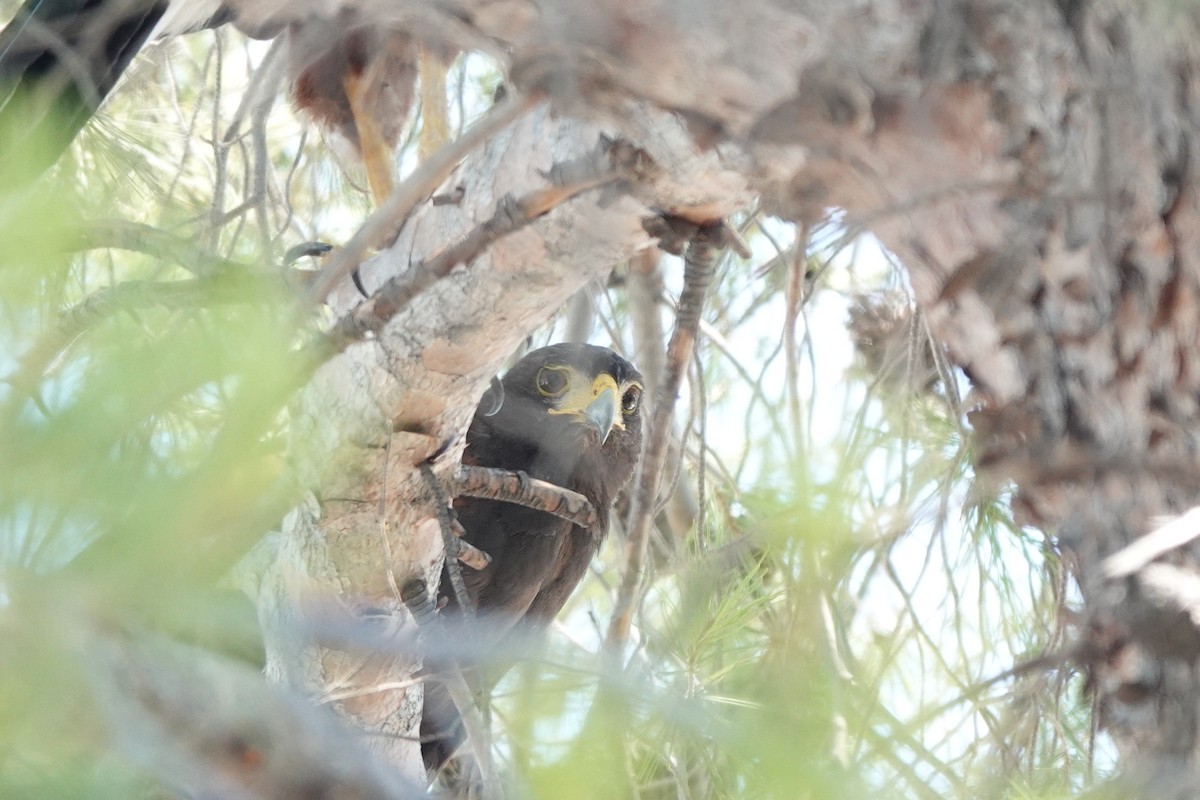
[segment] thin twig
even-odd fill
[[[320,705],[386,692],[397,691],[405,691],[425,682],[425,677],[415,677],[410,679],[395,681],[383,681],[365,686],[324,694],[316,701]],[[419,741],[421,737],[401,737],[408,739],[415,739]]]
[[[381,488],[377,511],[380,531],[380,541],[385,557],[387,582],[394,599],[403,602],[400,593],[395,574],[396,561],[392,550],[388,527],[389,517],[388,488],[389,490],[388,469],[391,461],[392,445],[393,440],[390,436],[387,441],[383,455],[379,483]]]
[[[199,307],[202,301],[209,304],[254,302],[262,299],[283,285],[281,275],[274,273],[254,273],[247,270],[214,277],[162,282],[130,281],[97,291],[79,303],[60,312],[57,325],[43,333],[24,355],[17,370],[6,380],[24,391],[31,392],[55,358],[87,329],[121,312],[147,308],[182,308]]]
[[[793,248],[793,255],[788,266],[785,293],[785,322],[782,335],[785,363],[787,409],[795,446],[798,463],[808,463],[804,454],[805,444],[803,434],[801,388],[799,373],[801,352],[796,339],[797,328],[802,318],[806,292],[807,249],[803,244],[807,239],[807,231],[802,225],[796,234],[797,247]],[[806,470],[797,470],[799,480],[806,480]],[[805,324],[806,337],[811,326]]]
[[[1176,518],[1156,521],[1157,529],[1139,538],[1106,559],[1101,566],[1103,577],[1110,579],[1128,577],[1156,559],[1173,550],[1184,547],[1200,536],[1200,506]]]
[[[168,94],[172,106],[180,123],[180,128],[183,135],[183,149],[170,183],[163,197],[165,207],[174,199],[175,192],[183,178],[188,162],[192,155],[193,143],[198,140],[197,131],[201,112],[204,106],[203,99],[204,87],[201,87],[186,125],[183,125],[185,115],[179,104],[178,83],[175,76],[170,48],[165,48],[165,56],[168,68],[164,71],[167,78]],[[212,59],[214,50],[210,49],[201,73],[207,72],[208,61]]]
[[[207,276],[223,270],[238,272],[248,270],[245,265],[223,259],[198,247],[195,241],[183,238],[151,226],[126,220],[102,219],[89,221],[72,236],[63,241],[63,250],[67,252],[106,248],[111,248],[143,253],[177,265],[198,276]]]
[[[606,644],[612,654],[619,654],[627,641],[633,615],[639,601],[651,521],[667,453],[675,404],[686,366],[691,359],[706,291],[711,280],[727,231],[723,223],[693,229],[684,255],[685,263],[684,287],[680,297],[675,325],[668,348],[664,374],[655,399],[654,413],[637,478],[631,511],[626,561],[606,638]]]
[[[286,48],[287,37],[280,36],[273,41],[268,51],[262,58],[248,80],[246,89],[225,130],[222,140],[225,145],[231,144],[239,136],[242,122],[248,114],[252,116],[264,105],[272,106],[278,94],[278,85],[283,75],[284,62],[282,57]]]
[[[257,200],[256,207],[260,252],[265,255],[270,254],[271,236],[268,212],[269,194],[267,179],[270,163],[267,140],[267,123],[278,95],[276,88],[283,74],[282,63],[278,58],[274,44],[264,60],[270,59],[266,66],[260,66],[252,79],[268,85],[260,98],[253,106],[250,113],[251,125],[250,131],[254,158],[250,194]],[[230,128],[237,124],[236,117]],[[270,72],[270,81],[265,77]]]
[[[660,301],[665,291],[660,264],[662,255],[657,248],[652,247],[630,257],[626,293],[629,308],[628,313],[633,335],[633,353],[651,391],[659,384],[663,368],[665,335],[660,308]]]
[[[474,701],[472,692],[455,660],[447,658],[441,666],[447,667],[440,673],[439,678],[455,706],[461,720],[481,777],[482,793],[485,798],[502,797],[501,786],[491,759],[490,738]],[[436,645],[446,638],[433,603],[422,580],[416,579],[406,583],[401,591],[402,598],[417,624],[423,639],[432,639]]]
[[[708,399],[703,360],[698,341],[694,353],[694,366],[697,376],[695,392],[699,405],[697,417],[699,445],[696,460],[697,511],[695,523],[696,539],[702,551],[707,544],[708,534],[706,522],[707,464],[706,451],[708,439],[707,426]]]
[[[213,34],[213,51],[215,62],[213,85],[212,116],[210,133],[214,159],[215,172],[214,176],[211,206],[209,210],[209,248],[215,251],[218,247],[220,229],[224,224],[222,220],[227,185],[228,147],[220,138],[220,105],[222,93],[224,38],[219,30]]]
[[[279,201],[284,207],[285,215],[274,236],[276,240],[281,239],[288,228],[292,225],[295,215],[295,211],[292,201],[292,190],[294,180],[305,153],[305,146],[308,133],[307,128],[301,131],[295,154],[282,187],[279,190]]]

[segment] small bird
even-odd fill
[[[512,632],[544,629],[555,618],[585,573],[606,532],[614,499],[632,476],[641,449],[643,378],[633,365],[610,349],[586,344],[557,344],[528,353],[501,380],[503,399],[497,411],[491,398],[483,398],[467,434],[463,463],[517,471],[584,495],[594,508],[599,521],[593,532],[544,512],[511,503],[462,497],[453,504],[466,541],[488,554],[492,560],[483,570],[462,566],[462,576],[473,611],[481,649],[497,646]],[[428,685],[421,728],[423,757],[430,774],[436,774],[465,738],[455,709],[444,689],[432,681]],[[447,614],[460,614],[444,568],[439,595],[445,598]],[[484,683],[494,682],[505,669],[485,669]]]

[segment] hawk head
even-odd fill
[[[471,443],[472,454],[479,464],[523,470],[534,476],[609,502],[632,475],[640,451],[644,386],[641,375],[631,363],[608,348],[585,344],[562,343],[532,351],[511,368],[501,381],[503,395],[497,412],[487,417],[482,410],[496,404],[485,399],[472,430],[477,435]]]

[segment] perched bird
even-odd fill
[[[455,510],[466,540],[493,559],[483,570],[462,566],[465,587],[474,611],[475,640],[483,650],[498,644],[515,630],[541,630],[553,620],[585,573],[603,538],[616,495],[632,476],[641,447],[643,378],[633,365],[609,349],[585,344],[558,344],[533,351],[520,360],[502,379],[503,400],[498,410],[485,397],[468,431],[464,463],[519,471],[586,496],[599,516],[595,533],[547,513],[506,502],[469,498],[455,500]],[[427,769],[436,773],[465,738],[453,705],[441,685],[429,683],[422,723],[422,751]],[[448,604],[445,613],[454,614],[458,610],[444,569],[440,593]],[[484,684],[496,680],[504,669],[481,669]]]
[[[396,15],[378,16],[354,3],[349,0],[27,0],[0,34],[0,166],[21,169],[28,180],[54,162],[108,95],[141,47],[153,38],[209,28],[228,23],[253,38],[287,37],[289,76],[295,105],[325,129],[335,133],[362,157],[374,199],[380,204],[391,191],[395,166],[393,152],[414,98],[418,69],[418,47],[412,36],[397,24]],[[444,96],[424,98],[431,109],[444,107]]]

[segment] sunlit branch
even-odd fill
[[[1186,546],[1200,536],[1200,508],[1194,508],[1174,519],[1158,520],[1156,529],[1150,533],[1137,539],[1109,557],[1102,564],[1103,573],[1106,578],[1113,579],[1127,577],[1161,556],[1173,550]]]

